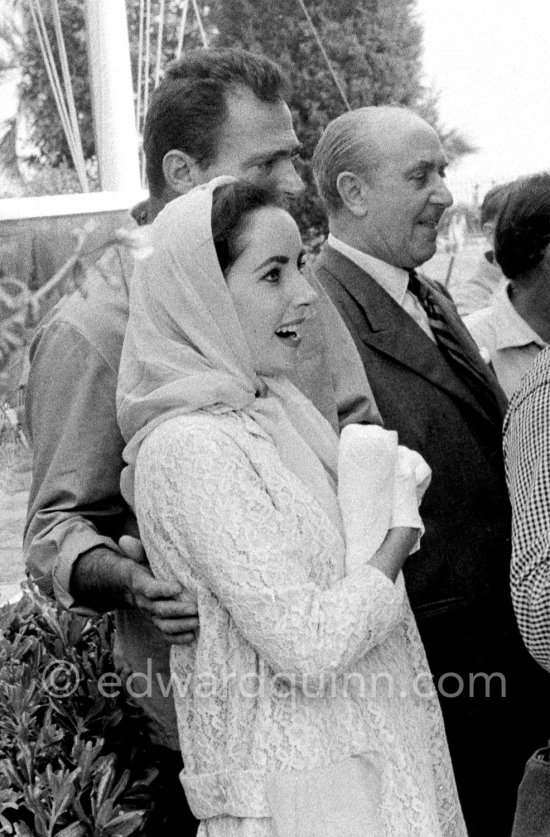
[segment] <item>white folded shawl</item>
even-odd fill
[[[389,529],[398,526],[408,526],[419,529],[419,536],[423,531],[422,522],[417,508],[431,479],[431,470],[423,458],[418,453],[398,444],[397,433],[372,425],[367,426],[352,424],[343,429],[340,440],[338,462],[338,498],[343,521],[346,543],[345,571],[348,576],[372,558],[381,545]],[[418,541],[413,551],[418,549]]]

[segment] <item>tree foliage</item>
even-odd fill
[[[415,0],[318,0],[306,0],[306,7],[327,53],[332,68],[351,108],[372,105],[391,104],[407,106],[416,110],[443,134],[438,123],[436,96],[422,85],[422,28],[415,18]],[[211,13],[219,32],[217,39],[218,45],[236,45],[265,54],[277,61],[290,77],[293,91],[290,103],[298,136],[304,147],[304,160],[309,160],[321,133],[328,122],[345,111],[346,106],[298,0],[280,0],[276,7],[270,0],[234,0],[230,3],[213,0]],[[320,227],[324,222],[324,213],[313,186],[310,163],[304,162],[303,167],[307,187],[305,195],[299,200],[298,213],[302,226]]]
[[[17,84],[20,76],[18,58],[24,48],[24,40],[20,17],[16,9],[10,6],[0,7],[0,96],[4,90]],[[0,197],[20,194],[23,184],[18,165],[16,148],[17,132],[17,103],[12,109],[3,101],[0,116]]]
[[[26,0],[18,0],[26,35],[24,50],[20,53],[19,60],[23,76],[20,85],[20,94],[27,120],[30,142],[35,149],[38,162],[57,166],[64,161],[70,161],[70,153],[58,113],[39,43]],[[59,0],[59,5],[70,73],[84,155],[87,160],[94,156],[95,148],[89,79],[86,26],[83,0]],[[42,7],[49,41],[52,45],[53,54],[57,59],[57,49],[50,5],[42,3]],[[56,61],[59,74],[61,79],[60,63]]]
[[[55,167],[72,163],[69,149],[63,130],[30,11],[29,0],[11,0],[21,17],[21,26],[24,32],[24,47],[18,50],[18,64],[22,72],[22,81],[19,86],[23,113],[27,119],[30,143],[35,149],[36,162]],[[87,161],[94,161],[95,146],[86,26],[85,0],[57,0],[60,13],[84,156]],[[162,39],[162,68],[175,55],[184,0],[167,0]],[[140,0],[126,0],[134,90],[137,86],[140,24]],[[158,0],[152,0],[151,9],[149,47],[150,53],[149,86],[153,88],[158,38],[160,5]],[[61,74],[50,4],[42,2],[41,6],[47,32],[60,78]],[[200,45],[196,23],[189,13],[185,44],[188,48]],[[5,38],[0,28],[0,43]]]
[[[329,61],[351,107],[382,104],[404,105],[415,109],[438,129],[452,157],[461,156],[473,150],[457,130],[444,132],[438,122],[436,94],[422,85],[422,29],[415,17],[415,0],[305,0],[305,4],[328,55]],[[289,75],[293,91],[290,103],[298,135],[304,147],[304,160],[308,160],[323,129],[329,121],[344,111],[346,107],[298,0],[230,0],[198,0],[212,46],[238,46],[267,55],[277,61]],[[26,10],[27,46],[21,58],[24,71],[22,94],[28,111],[32,112],[33,139],[43,159],[54,165],[68,159],[68,149],[59,121],[35,34]],[[94,153],[94,147],[84,17],[84,0],[59,0],[85,155],[89,159]],[[165,5],[162,67],[175,55],[184,0],[169,0]],[[309,163],[303,162],[303,172],[308,188],[298,207],[301,225],[317,227],[322,221],[322,210],[315,196]],[[140,0],[127,0],[132,67],[135,87],[138,75]],[[156,58],[160,2],[151,3],[150,78],[154,76]],[[200,45],[200,39],[190,3],[184,48]],[[24,11],[29,0],[16,0]],[[53,40],[51,20],[48,25]]]
[[[149,70],[149,91],[154,90],[156,71],[156,60],[158,47],[159,29],[163,29],[161,47],[162,53],[161,70],[176,56],[183,11],[185,0],[166,0],[164,10],[164,17],[161,22],[159,15],[160,9],[160,0],[152,0],[149,36],[150,65]],[[135,93],[137,94],[137,81],[139,73],[140,45],[140,0],[126,0],[129,32],[130,54]],[[185,31],[184,45],[186,50],[201,46],[202,44],[198,27],[191,3],[189,3]],[[202,15],[204,25],[210,30],[208,23],[209,16],[207,7]],[[142,125],[145,114],[141,107],[140,116]],[[142,56],[142,75],[145,71],[144,62]],[[144,38],[142,48],[144,53],[146,47]],[[209,35],[214,38],[215,34],[209,30]]]

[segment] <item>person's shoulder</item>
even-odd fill
[[[223,463],[228,457],[247,451],[253,442],[254,434],[250,425],[251,420],[246,417],[230,411],[217,414],[200,410],[189,413],[184,413],[167,418],[151,431],[142,446],[142,451],[148,455],[159,456],[167,459],[184,454],[188,460],[205,455],[216,458]]]
[[[523,377],[520,385],[511,397],[503,428],[505,447],[512,432],[525,430],[532,434],[532,439],[540,441],[548,438],[548,423],[550,419],[550,346],[541,351],[527,372]]]
[[[328,241],[325,241],[316,255],[312,257],[310,263],[313,271],[319,278],[324,274],[338,272],[344,258],[335,248],[330,245]]]
[[[230,492],[259,479],[257,464],[265,461],[265,446],[259,451],[257,440],[247,427],[247,419],[231,413],[217,414],[199,411],[167,418],[151,431],[140,446],[136,464],[136,480],[148,490],[155,491],[158,484],[165,484],[167,478],[183,493],[194,492],[197,486],[210,485],[212,492],[221,489]]]
[[[550,345],[542,350],[535,359],[527,373],[523,376],[521,384],[512,397],[510,404],[510,410],[517,407],[530,396],[542,389],[550,388]]]
[[[113,246],[108,249],[96,265],[91,267],[86,278],[84,293],[76,291],[60,300],[40,322],[33,337],[33,354],[39,344],[49,344],[61,340],[70,345],[72,340],[86,343],[107,357],[114,355],[114,364],[118,363],[128,316],[128,298],[127,283],[130,267],[127,256],[121,254],[120,248]]]
[[[133,260],[125,248],[114,245],[107,249],[95,263],[89,266],[86,277],[85,294],[73,293],[60,303],[56,317],[65,321],[77,323],[93,331],[100,331],[120,324],[125,329],[128,316],[128,287],[134,264]]]

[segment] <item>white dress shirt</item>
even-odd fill
[[[345,243],[329,232],[327,244],[355,263],[358,267],[368,273],[419,326],[431,340],[435,342],[429,323],[427,314],[418,299],[408,289],[409,274],[407,270],[388,264]]]
[[[486,348],[500,384],[509,399],[540,352],[546,345],[540,337],[518,313],[515,309],[508,294],[509,284],[507,284],[495,293],[490,306],[466,316],[463,321],[480,349]]]

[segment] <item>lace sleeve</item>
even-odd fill
[[[170,420],[153,432],[140,449],[136,471],[136,505],[141,534],[154,572],[162,577],[175,577],[185,585],[210,590],[228,611],[241,633],[274,670],[302,682],[322,684],[324,676],[344,671],[371,648],[382,642],[402,617],[403,589],[369,564],[352,576],[342,579],[326,590],[311,581],[303,551],[307,538],[297,547],[296,526],[275,506],[268,489],[248,457],[231,437],[213,427],[187,426],[185,430]],[[280,482],[285,480],[280,462],[275,463]],[[294,493],[293,483],[288,479],[287,491]]]

